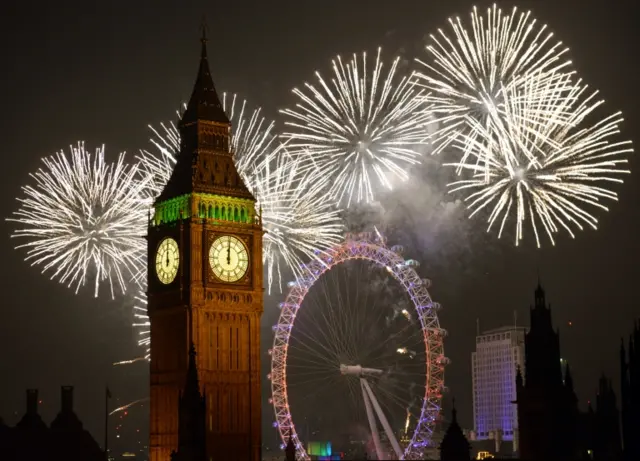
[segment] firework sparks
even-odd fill
[[[426,49],[431,58],[427,61],[416,60],[423,66],[423,70],[415,74],[417,84],[428,90],[429,112],[438,126],[430,135],[435,155],[454,143],[462,150],[462,164],[468,160],[475,145],[482,137],[495,135],[491,122],[499,122],[500,118],[494,115],[503,112],[504,90],[514,91],[534,79],[538,80],[536,92],[527,92],[527,98],[538,103],[539,112],[529,111],[527,116],[534,120],[543,121],[547,114],[546,108],[554,108],[554,102],[565,89],[558,84],[567,82],[563,74],[570,73],[568,68],[572,62],[565,58],[568,51],[547,29],[547,25],[539,25],[529,12],[519,13],[515,7],[510,14],[505,14],[494,4],[483,18],[476,8],[472,11],[470,28],[459,18],[448,20],[454,38],[449,37],[443,30],[438,30],[438,34],[430,36],[431,42]],[[476,156],[475,160],[480,163],[491,160]]]
[[[116,163],[106,163],[104,153],[104,146],[97,149],[94,156],[85,150],[84,143],[79,142],[77,147],[71,147],[71,157],[66,156],[63,151],[43,159],[44,166],[30,176],[34,184],[22,187],[23,197],[17,199],[21,207],[7,220],[17,222],[21,226],[11,236],[28,241],[17,246],[27,250],[26,260],[41,267],[43,273],[51,272],[51,278],[75,288],[76,293],[90,278],[94,276],[94,295],[98,296],[100,285],[107,282],[113,298],[117,286],[123,293],[143,261],[148,210],[140,195],[146,185],[144,181],[138,181],[138,166],[126,166],[122,153]]]
[[[256,167],[247,181],[258,200],[256,206],[262,209],[263,224],[267,232],[264,237],[263,250],[263,262],[266,267],[269,293],[276,274],[280,291],[282,278],[280,263],[284,261],[297,278],[304,262],[316,258],[316,251],[325,249],[342,240],[343,225],[338,210],[323,196],[322,191],[327,190],[330,178],[314,168],[306,168],[309,164],[303,156],[289,154],[284,145],[279,145],[274,152]]]
[[[499,238],[510,218],[515,218],[516,229],[515,240],[516,245],[523,239],[525,222],[530,222],[539,248],[541,230],[546,233],[552,244],[556,244],[553,236],[562,228],[575,238],[574,230],[582,230],[586,226],[596,229],[598,221],[590,209],[609,210],[602,202],[606,200],[617,200],[617,193],[605,188],[606,184],[621,183],[620,175],[628,173],[626,156],[633,152],[631,141],[617,141],[623,119],[620,112],[598,120],[595,111],[604,102],[596,100],[597,93],[586,93],[587,87],[579,81],[572,83],[568,75],[565,83],[572,86],[570,97],[559,98],[554,112],[549,112],[547,119],[533,119],[527,115],[529,110],[537,111],[537,102],[525,95],[538,83],[520,88],[502,89],[505,96],[504,113],[500,115],[506,122],[492,124],[498,128],[498,136],[487,136],[479,122],[475,127],[483,142],[468,143],[471,157],[489,159],[488,163],[469,162],[452,164],[471,174],[471,178],[455,182],[450,185],[452,192],[461,191],[470,192],[466,199],[472,216],[486,208],[491,210],[488,219],[488,232],[494,225],[499,227]],[[559,119],[553,113],[563,114]]]
[[[412,83],[410,78],[398,76],[399,57],[394,60],[385,77],[379,48],[372,70],[367,64],[367,54],[363,52],[361,65],[356,54],[346,65],[339,56],[333,62],[333,76],[328,82],[316,71],[319,88],[305,82],[305,90],[294,89],[293,93],[300,99],[295,109],[288,109],[280,111],[289,118],[286,124],[292,131],[284,134],[293,152],[306,152],[324,174],[334,179],[329,193],[335,202],[349,207],[352,202],[370,202],[374,200],[375,179],[383,188],[391,190],[393,178],[405,181],[408,177],[407,168],[420,163],[425,141],[429,114],[424,110],[422,90]]]
[[[140,291],[138,296],[135,297],[134,313],[135,323],[133,323],[133,327],[137,329],[139,334],[138,345],[145,348],[145,356],[134,359],[130,362],[133,363],[142,359],[150,359],[150,321],[147,310],[147,301],[146,292]]]

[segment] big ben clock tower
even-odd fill
[[[155,203],[155,212],[148,232],[148,305],[151,324],[151,345],[150,456],[152,461],[168,461],[178,442],[179,399],[188,365],[189,349],[192,341],[198,355],[199,380],[206,403],[206,430],[207,460],[258,461],[261,457],[260,319],[263,309],[262,222],[255,209],[255,199],[242,180],[234,164],[230,140],[231,124],[222,107],[211,77],[206,52],[206,37],[203,31],[200,65],[196,82],[187,107],[179,123],[181,142],[176,165],[169,181]]]

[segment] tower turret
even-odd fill
[[[206,461],[206,401],[200,390],[197,367],[195,347],[192,342],[189,352],[189,362],[184,390],[180,397],[179,412],[178,450],[172,453],[171,458],[172,461]]]
[[[455,398],[453,401],[452,415],[451,422],[444,436],[440,445],[440,457],[441,461],[465,461],[470,460],[470,453],[471,447],[462,430],[457,420],[457,411],[455,407]]]
[[[291,429],[289,431],[289,436],[287,444],[285,448],[285,457],[286,461],[295,461],[296,452],[296,448],[295,444],[293,440],[293,433]]]

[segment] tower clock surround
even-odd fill
[[[211,269],[218,280],[228,282],[236,282],[242,279],[245,275],[247,271],[249,262],[249,255],[245,244],[238,237],[231,235],[220,235],[211,243],[209,253],[209,261]]]
[[[262,221],[256,210],[256,200],[242,180],[233,161],[230,138],[232,127],[222,107],[210,73],[206,50],[206,39],[203,35],[199,70],[189,103],[179,122],[181,145],[171,177],[155,203],[148,233],[148,307],[151,327],[150,402],[150,461],[168,461],[178,444],[179,402],[189,361],[189,351],[192,342],[198,354],[198,380],[206,405],[206,460],[245,461],[260,461],[261,454],[260,320],[263,310]]]
[[[180,261],[178,244],[173,238],[167,237],[161,241],[157,248],[155,262],[156,274],[160,282],[166,285],[174,281],[177,275]]]

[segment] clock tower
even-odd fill
[[[189,361],[189,350],[192,342],[198,352],[199,383],[206,402],[206,460],[259,461],[261,450],[260,321],[263,310],[262,221],[255,208],[255,199],[239,175],[234,163],[230,139],[231,125],[214,87],[207,58],[206,36],[203,30],[200,64],[194,89],[179,125],[181,140],[175,168],[166,186],[155,202],[155,211],[148,231],[148,306],[151,325],[150,404],[150,461],[168,461],[178,444],[179,402]]]

